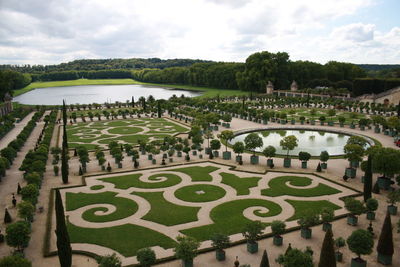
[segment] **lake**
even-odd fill
[[[156,99],[168,99],[175,94],[177,96],[181,96],[182,94],[188,97],[193,97],[201,95],[202,93],[198,91],[192,91],[166,88],[140,85],[85,85],[81,86],[73,86],[57,87],[39,88],[16,97],[12,100],[22,104],[39,105],[61,105],[64,98],[67,104],[83,104],[113,102],[117,101],[122,102],[131,101],[132,95],[136,101],[142,96],[147,98],[150,94]]]

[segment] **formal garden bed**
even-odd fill
[[[123,260],[124,264],[136,263],[135,255],[138,250],[145,247],[152,247],[156,252],[158,259],[173,256],[172,248],[176,245],[178,235],[185,234],[203,242],[200,248],[204,249],[211,246],[208,241],[214,233],[221,233],[230,236],[233,242],[243,240],[242,231],[244,226],[254,220],[262,221],[263,227],[268,227],[274,219],[285,221],[289,228],[297,227],[297,220],[305,216],[311,210],[317,213],[327,208],[335,212],[336,217],[346,214],[342,198],[360,193],[313,174],[292,174],[277,172],[257,173],[234,170],[231,166],[207,162],[184,165],[133,171],[124,173],[89,176],[85,177],[85,185],[61,190],[65,203],[67,222],[73,249],[101,255],[111,250],[116,252]],[[82,244],[92,244],[87,247]]]

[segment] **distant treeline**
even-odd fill
[[[20,89],[30,84],[31,82],[31,76],[28,74],[18,73],[20,72],[9,70],[0,70],[0,102],[2,102],[6,93],[11,91],[14,90]]]
[[[169,59],[165,60],[157,58],[151,58],[147,59],[139,58],[133,58],[131,59],[89,59],[75,60],[67,63],[63,63],[55,65],[0,65],[0,69],[10,69],[25,73],[59,72],[64,71],[98,70],[123,69],[132,69],[153,68],[162,69],[170,67],[180,67],[189,66],[195,63],[200,63],[211,62],[211,61],[192,59]]]
[[[33,81],[50,81],[73,80],[82,78],[93,79],[105,79],[130,78],[144,82],[167,84],[177,84],[229,89],[238,89],[263,93],[268,82],[271,81],[277,90],[288,90],[292,82],[296,81],[300,89],[314,88],[316,87],[345,88],[357,95],[365,93],[379,93],[392,88],[398,86],[397,80],[388,79],[398,77],[395,73],[400,73],[399,69],[387,69],[379,70],[379,74],[387,71],[385,79],[371,79],[366,70],[355,64],[331,61],[325,64],[307,61],[291,61],[287,52],[273,53],[265,51],[250,55],[244,63],[202,61],[204,60],[178,59],[162,60],[157,58],[145,59],[99,59],[77,60],[67,63],[46,66],[38,65],[13,66],[0,64],[0,68],[10,68],[9,73],[18,73],[19,77],[23,77],[10,86],[2,87],[6,92],[10,88],[16,89],[21,88]],[[0,76],[0,84],[5,82]],[[365,67],[370,65],[360,65]]]

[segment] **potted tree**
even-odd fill
[[[327,169],[327,161],[329,160],[329,156],[330,157],[328,152],[326,151],[322,151],[320,155],[321,166],[322,169]]]
[[[258,250],[258,244],[256,240],[259,238],[262,233],[264,228],[263,224],[259,221],[252,221],[248,223],[247,223],[244,228],[242,232],[242,234],[246,240],[247,242],[247,251],[252,254],[257,252]]]
[[[246,149],[247,149],[253,152],[253,154],[250,158],[250,163],[254,165],[259,163],[259,158],[255,153],[255,149],[256,149],[263,146],[263,141],[261,137],[256,133],[250,133],[245,137],[244,141]]]
[[[319,117],[320,125],[322,125],[323,126],[326,119],[326,117],[325,116],[321,116]]]
[[[336,115],[336,110],[334,109],[329,109],[327,113],[330,118],[330,121],[328,123],[329,126],[334,126],[334,123],[332,118]]]
[[[311,158],[311,154],[310,153],[301,151],[300,153],[299,151],[299,157],[298,155],[300,162],[301,160],[301,167],[304,169],[308,168],[307,167],[307,163],[310,158]]]
[[[362,229],[358,229],[353,232],[347,239],[347,243],[349,248],[353,253],[357,254],[357,258],[353,258],[351,262],[351,267],[365,267],[367,266],[367,262],[361,258],[361,255],[366,255],[371,254],[374,243],[371,233],[369,231]]]
[[[351,178],[355,178],[356,176],[356,168],[354,168],[354,164],[351,163],[354,162],[360,162],[365,152],[363,147],[361,145],[357,144],[346,144],[344,147],[345,156],[344,156],[350,163],[350,165],[346,170],[345,174]]]
[[[243,142],[239,141],[240,142],[236,142],[233,146],[233,151],[237,154],[236,157],[236,162],[240,163],[242,162],[242,158],[241,154],[244,152],[245,146]]]
[[[298,140],[294,135],[290,135],[283,138],[280,142],[280,146],[281,146],[283,150],[287,150],[287,154],[285,158],[284,159],[284,167],[285,167],[289,168],[291,165],[291,160],[289,157],[289,151],[294,149],[294,148],[298,146]]]
[[[305,117],[304,116],[300,116],[299,118],[301,125],[304,125]]]
[[[339,116],[338,119],[340,127],[344,127],[344,124],[346,120],[345,117],[341,116]]]
[[[219,156],[219,152],[218,150],[220,149],[221,145],[220,141],[216,139],[212,139],[214,140],[211,140],[210,145],[212,152],[214,156],[214,157],[218,157]]]
[[[232,131],[228,130],[224,130],[217,136],[220,138],[224,141],[226,149],[223,153],[223,159],[226,160],[230,160],[231,158],[231,153],[232,152],[228,151],[228,142],[232,140],[234,137],[234,133]]]
[[[267,146],[263,151],[263,155],[266,157],[267,157],[267,166],[269,167],[273,166],[273,161],[272,156],[273,158],[276,154],[276,150],[275,147],[271,146]]]
[[[177,239],[177,244],[174,250],[175,251],[175,255],[177,258],[182,260],[182,263],[183,267],[193,267],[193,260],[197,254],[197,249],[198,249],[200,245],[198,241],[192,237],[188,236],[178,236]]]
[[[309,228],[319,223],[319,214],[314,211],[310,210],[306,210],[302,216],[301,216],[297,222],[300,225],[301,229],[301,237],[306,239],[310,239],[312,235],[312,230],[313,229]]]
[[[366,216],[368,220],[374,220],[375,218],[375,211],[377,210],[378,206],[379,205],[377,200],[373,198],[368,198],[366,202],[366,207],[367,213],[366,211]]]
[[[271,224],[271,229],[273,236],[273,244],[277,246],[281,246],[283,242],[283,238],[281,235],[285,232],[286,224],[282,221],[278,220],[274,220]]]
[[[382,147],[373,147],[373,149],[369,149],[370,153],[373,157],[372,165],[372,169],[374,173],[380,173],[383,175],[377,179],[380,189],[388,190],[391,185],[391,177],[396,174],[400,173],[400,153],[397,149]]]
[[[321,210],[321,220],[323,223],[323,231],[325,231],[325,233],[328,229],[332,229],[332,225],[331,222],[333,221],[334,217],[334,210],[326,207]]]
[[[347,222],[349,225],[356,226],[358,222],[358,218],[357,216],[363,213],[365,209],[363,204],[361,201],[354,198],[349,197],[344,200],[345,204],[345,207],[350,213],[347,218]]]
[[[397,213],[397,208],[396,203],[400,201],[400,191],[398,190],[390,192],[387,196],[387,201],[389,204],[387,208],[388,211],[390,215],[396,215]]]
[[[228,247],[230,242],[229,236],[219,233],[215,233],[211,238],[213,248],[216,250],[216,259],[219,261],[224,261],[226,257],[225,258],[225,253],[224,249]]]
[[[156,260],[156,255],[154,251],[150,248],[142,248],[137,251],[137,260],[139,261],[140,265],[141,266],[145,267],[149,267],[154,264],[155,264]]]
[[[335,257],[337,262],[342,262],[343,258],[343,254],[344,253],[340,252],[340,248],[345,246],[346,244],[344,238],[340,237],[338,237],[334,242],[336,249],[337,249],[335,253]]]

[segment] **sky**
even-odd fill
[[[38,65],[58,64],[78,59],[109,58],[147,58],[156,57],[164,59],[185,58],[233,62],[244,62],[249,55],[262,51],[289,53],[291,60],[308,60],[324,64],[331,60],[361,64],[400,64],[400,21],[398,14],[400,7],[400,0],[111,0],[0,0],[0,64],[25,64]]]

